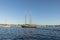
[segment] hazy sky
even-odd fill
[[[60,24],[60,0],[0,0],[0,23],[10,23],[8,24],[13,23],[20,23],[20,24],[24,23],[24,17],[26,13],[27,15],[27,21],[28,19],[27,23],[29,23],[29,15],[27,14],[31,14],[32,15],[32,19],[33,23],[40,24]]]

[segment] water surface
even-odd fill
[[[60,27],[44,27],[32,28],[24,28],[13,26],[9,28],[1,27],[0,28],[0,40],[60,40]]]

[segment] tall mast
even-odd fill
[[[26,23],[26,14],[25,16],[25,25]]]
[[[32,19],[30,14],[30,24],[32,24]]]

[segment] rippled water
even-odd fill
[[[26,28],[16,27],[14,26],[9,28],[1,27],[0,28],[0,40],[60,40],[60,27],[45,27],[33,28]]]

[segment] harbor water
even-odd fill
[[[43,27],[31,28],[23,28],[15,26],[11,26],[13,27],[0,27],[0,40],[60,40],[60,27]]]

